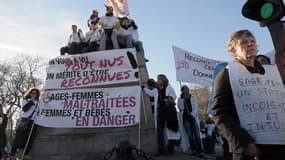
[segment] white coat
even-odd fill
[[[158,89],[155,88],[153,89],[152,90],[146,87],[145,86],[144,91],[148,96],[153,97],[154,97],[154,116],[155,128],[157,128],[157,116],[158,100]],[[165,127],[165,131],[166,133],[167,139],[173,139],[171,140],[175,139],[176,140],[180,138],[180,136],[179,132],[176,132],[176,133],[170,130]],[[172,88],[170,84],[169,84],[166,89],[166,96],[172,97],[174,101],[175,101],[177,97],[175,92],[173,88]]]
[[[179,116],[179,130],[181,137],[181,146],[184,152],[188,151],[190,147],[189,139],[183,124],[183,120],[184,106],[184,99],[182,98],[178,98],[178,102]],[[199,111],[198,104],[193,96],[190,96],[191,100],[192,110],[191,114],[195,119],[198,126],[199,132],[200,134],[200,121],[198,111]]]

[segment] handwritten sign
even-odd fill
[[[173,46],[173,50],[175,59],[176,75],[177,82],[178,81],[187,82],[195,84],[205,85],[206,86],[210,86],[211,84],[213,71],[217,64],[223,63],[220,61],[218,61],[199,56],[192,53],[179,48],[175,46]]]
[[[65,90],[49,91],[45,91],[40,101],[38,109],[36,115],[35,123],[39,125],[47,127],[64,128],[76,128],[99,127],[120,127],[129,126],[133,125],[138,124],[139,120],[140,102],[140,87],[136,86],[130,87],[105,88],[87,89],[79,89]]]
[[[94,86],[119,83],[134,82],[138,81],[138,77],[136,75],[137,70],[135,53],[136,53],[134,49],[121,49],[119,50],[112,50],[108,51],[85,53],[87,54],[61,56],[56,58],[49,61],[45,83],[45,89],[56,89],[77,88],[90,86]]]
[[[285,90],[283,85],[279,74],[277,69],[275,65],[264,65],[265,71],[265,75],[254,73],[256,74],[249,73],[246,68],[242,65],[238,63],[231,63],[229,65],[230,81],[232,88],[234,99],[240,122],[241,126],[249,132],[255,139],[257,144],[285,144]]]

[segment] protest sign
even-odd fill
[[[121,49],[119,50],[111,50],[98,52],[94,52],[82,54],[61,56],[54,59],[50,60],[47,70],[47,74],[44,89],[57,89],[78,88],[90,86],[94,86],[119,83],[138,82],[136,58],[134,49]]]
[[[264,65],[265,71],[264,75],[255,73],[255,74],[250,73],[242,64],[236,63],[230,63],[229,66],[230,81],[235,103],[236,108],[239,118],[241,127],[248,131],[250,135],[254,137],[256,144],[285,144],[285,98],[284,100],[285,94],[284,86],[277,69],[276,65]]]
[[[223,63],[221,62],[223,61],[218,61],[199,56],[190,52],[187,51],[179,48],[175,46],[173,46],[173,50],[175,59],[176,75],[176,77],[177,81],[186,82],[208,86],[212,85],[211,84],[213,71],[217,64]]]
[[[47,127],[64,128],[76,128],[99,127],[120,127],[129,126],[133,125],[138,124],[140,117],[140,93],[141,88],[138,86],[134,86],[130,87],[102,88],[92,88],[64,90],[49,91],[45,91],[42,96],[36,112],[35,123],[39,125]]]

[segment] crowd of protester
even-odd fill
[[[219,158],[227,160],[231,160],[232,158],[228,142],[223,134],[216,126],[213,120],[212,113],[214,82],[212,85],[213,89],[210,95],[209,106],[206,120],[200,120],[199,113],[199,106],[195,98],[191,95],[189,87],[185,85],[181,87],[181,95],[177,98],[174,90],[169,83],[166,75],[161,74],[157,76],[157,82],[153,79],[149,79],[147,85],[142,87],[143,91],[151,98],[151,105],[154,116],[158,148],[155,156],[167,155],[174,154],[174,146],[179,145],[183,151],[199,157],[204,157],[206,154],[214,156],[216,153],[215,148],[215,144],[218,143],[223,146],[223,154]],[[264,55],[258,55],[254,61],[262,65],[270,65],[270,59]],[[222,63],[213,70],[215,75],[213,81],[215,81],[216,76],[226,67],[228,63]]]
[[[66,46],[60,48],[60,55],[69,54],[67,55],[81,54],[94,51],[100,51],[108,49],[132,48],[136,49],[138,53],[144,54],[143,43],[139,40],[138,27],[133,19],[126,17],[116,17],[113,13],[113,6],[106,6],[106,14],[100,17],[98,10],[93,10],[87,22],[89,30],[84,34],[82,30],[76,25],[72,25],[71,28],[72,32],[68,39],[68,42]]]
[[[198,104],[194,97],[191,95],[189,87],[185,85],[181,87],[181,95],[177,98],[174,90],[170,84],[169,84],[167,76],[163,74],[157,75],[157,82],[153,79],[149,79],[147,85],[142,87],[143,91],[151,98],[152,105],[151,106],[153,111],[154,119],[154,124],[156,129],[157,143],[158,148],[155,156],[168,155],[174,154],[174,146],[180,146],[183,151],[195,156],[204,157],[205,153],[215,155],[215,145],[218,141],[219,133],[218,135],[217,129],[214,124],[210,117],[204,122],[200,126],[199,108]]]

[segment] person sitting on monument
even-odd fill
[[[72,33],[69,37],[68,43],[67,46],[62,47],[60,50],[60,55],[65,55],[65,53],[70,54],[68,55],[72,55],[76,54],[81,53],[82,48],[85,43],[85,38],[83,34],[81,29],[77,29],[77,25],[73,25],[71,27],[72,29]]]
[[[132,40],[133,44],[135,47],[137,52],[143,54],[144,54],[144,50],[142,41],[139,40],[138,27],[133,19],[129,19],[129,26],[128,31],[132,36]],[[149,62],[150,61],[146,58],[145,57],[145,62]]]
[[[138,27],[133,19],[129,19],[129,28],[128,30],[129,32],[132,36],[133,43],[138,53],[142,53],[144,54],[143,44],[142,41],[139,40]]]
[[[128,48],[133,48],[133,45],[132,36],[128,30],[129,28],[129,19],[127,17],[123,17],[125,18],[122,18],[120,27],[117,30],[117,38],[121,49],[123,45],[125,47]]]
[[[113,7],[111,6],[105,6],[106,8],[106,12],[105,16],[102,16],[100,20],[98,25],[100,29],[101,28],[104,29],[104,33],[100,43],[100,46],[99,51],[104,50],[106,49],[106,45],[107,39],[111,39],[113,45],[113,49],[119,49],[119,43],[118,45],[117,35],[115,29],[118,29],[120,26],[120,22],[118,18],[119,17],[114,16],[113,13]]]
[[[97,29],[98,25],[100,19],[98,10],[94,10],[96,9],[92,10],[92,12],[88,20],[87,19],[87,24],[89,28],[91,24],[94,24],[96,27]]]
[[[275,65],[266,65],[262,66],[259,62],[255,60],[258,51],[255,37],[249,30],[240,30],[231,34],[228,44],[228,51],[235,61],[230,63],[218,75],[215,79],[212,110],[213,119],[216,125],[222,134],[227,140],[234,160],[284,160],[285,142],[285,133],[282,127],[284,123],[285,112],[277,105],[285,103],[284,94],[284,86],[277,68]],[[267,92],[274,89],[274,92]]]
[[[98,28],[97,28],[95,23],[91,22],[90,27],[89,25],[89,30],[86,34],[86,36],[85,34],[87,46],[82,49],[83,54],[84,53],[86,52],[97,51],[99,50],[100,43],[101,37],[102,39],[103,30]]]

